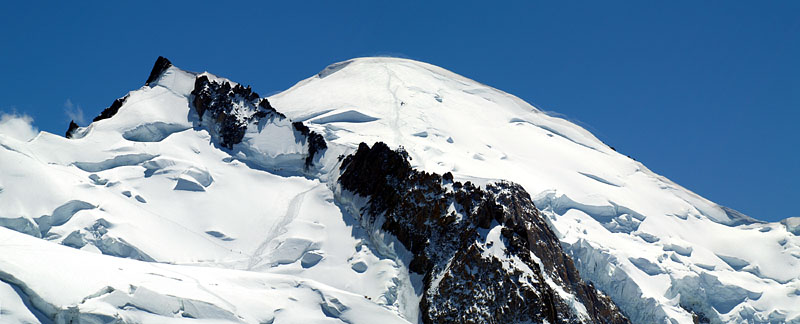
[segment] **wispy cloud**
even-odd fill
[[[80,125],[85,125],[86,123],[83,111],[80,105],[73,104],[71,100],[67,99],[64,104],[64,112],[69,118],[75,122]]]
[[[19,115],[15,113],[11,114],[4,113],[0,113],[0,135],[8,136],[23,141],[28,141],[34,138],[39,132],[38,128],[33,125],[33,118],[27,115]]]

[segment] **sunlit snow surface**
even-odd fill
[[[351,215],[343,215],[327,185],[284,167],[283,155],[295,155],[299,169],[303,166],[302,145],[276,136],[274,128],[245,136],[245,142],[255,135],[251,149],[237,148],[235,157],[212,145],[208,131],[193,126],[197,117],[190,111],[188,99],[196,76],[171,67],[154,86],[133,91],[117,115],[79,130],[73,140],[43,132],[29,143],[0,136],[0,188],[0,225],[84,251],[62,247],[0,228],[0,280],[39,295],[33,299],[52,306],[39,307],[51,318],[57,309],[79,304],[81,310],[112,316],[119,312],[124,320],[160,323],[171,317],[193,317],[257,323],[338,322],[338,318],[356,323],[405,322],[398,313],[416,321],[416,302],[398,301],[398,282],[409,275],[395,260],[374,253]],[[4,309],[0,320],[31,318],[21,303],[8,299],[9,289],[0,285]],[[213,305],[214,317],[185,314],[182,305],[186,300]],[[247,157],[244,153],[264,148],[268,144],[269,155]],[[103,254],[161,263],[149,263],[97,255]],[[97,293],[107,286],[113,287],[113,293]],[[411,304],[411,309],[401,309],[400,305]],[[165,301],[152,301],[154,294]],[[273,161],[277,170],[268,169]],[[413,287],[406,288],[413,297]]]
[[[404,250],[388,239],[378,241],[358,225],[348,207],[356,205],[335,188],[337,156],[351,152],[361,142],[386,142],[391,147],[405,147],[417,168],[440,173],[450,171],[458,178],[480,183],[502,178],[522,184],[546,216],[584,277],[607,293],[635,323],[692,322],[690,310],[721,322],[800,322],[800,222],[758,223],[698,196],[604,145],[587,131],[563,119],[551,117],[511,95],[424,63],[394,58],[363,58],[335,64],[288,90],[269,98],[272,106],[295,121],[301,121],[324,136],[330,148],[311,171],[302,170],[303,145],[285,137],[289,124],[249,129],[243,142],[229,152],[216,147],[206,129],[199,127],[189,102],[196,74],[170,68],[153,84],[132,92],[116,116],[78,130],[72,140],[44,132],[27,143],[0,134],[0,226],[0,288],[0,322],[48,322],[53,316],[72,317],[67,309],[138,322],[162,323],[196,317],[208,322],[281,323],[320,322],[378,323],[417,322],[419,287],[403,266]]]
[[[428,171],[449,172],[462,179],[507,179],[522,184],[552,224],[567,251],[574,257],[583,277],[592,281],[612,298],[635,323],[665,322],[668,318],[681,323],[692,322],[688,309],[725,322],[800,322],[800,240],[779,223],[754,223],[745,216],[719,206],[652,172],[641,164],[613,150],[582,128],[566,120],[549,116],[514,96],[425,63],[395,58],[365,58],[339,63],[281,93],[268,99],[291,118],[304,121],[334,143],[353,146],[360,142],[384,141],[392,147],[403,146],[410,154],[414,166]]]

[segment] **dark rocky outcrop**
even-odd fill
[[[421,318],[424,323],[623,323],[629,322],[609,298],[598,292],[592,284],[582,281],[572,261],[561,249],[560,243],[533,203],[528,193],[519,185],[503,181],[490,184],[482,188],[468,182],[456,182],[450,172],[443,175],[416,170],[410,166],[408,154],[403,149],[393,150],[380,141],[371,147],[362,142],[354,154],[342,158],[339,182],[343,189],[369,199],[361,214],[368,224],[378,226],[398,239],[414,255],[407,268],[423,277],[423,295],[420,302]],[[282,126],[290,126],[298,143],[305,141],[308,151],[304,161],[306,168],[310,168],[316,156],[328,148],[324,138],[301,122],[292,122],[250,88],[222,80],[214,80],[205,75],[196,77],[190,101],[199,119],[199,126],[207,128],[216,144],[229,150],[242,141],[249,127],[280,121]],[[150,85],[172,65],[167,59],[159,56],[145,84]],[[93,121],[109,118],[115,115],[128,96],[116,100]],[[566,298],[573,299],[586,307],[586,317],[581,317]],[[77,246],[90,241],[77,233],[68,241]],[[122,245],[111,245],[119,256],[132,256]],[[66,134],[69,138],[78,126],[72,121]]]
[[[118,111],[127,99],[128,95],[117,99],[107,108],[102,111],[98,116],[93,119],[93,122],[113,117]]]
[[[159,56],[156,61],[149,75],[145,85],[148,86],[153,82],[159,78],[168,68],[172,66],[172,63],[167,59],[161,56]]]
[[[262,98],[249,87],[244,87],[238,84],[233,86],[227,81],[218,82],[210,79],[205,75],[199,75],[195,81],[195,86],[192,92],[192,102],[202,124],[211,129],[212,133],[217,137],[221,146],[230,149],[242,141],[249,125],[254,123],[270,122],[276,120],[284,120],[288,117],[274,109],[266,98]],[[328,147],[321,135],[312,131],[306,126],[300,122],[293,122],[292,126],[308,144],[308,153],[305,160],[306,169],[311,166],[316,155]]]
[[[407,154],[402,150],[392,150],[380,142],[370,147],[363,142],[355,153],[343,159],[339,181],[344,189],[369,199],[362,212],[368,223],[380,225],[382,229],[394,235],[414,256],[408,269],[424,276],[424,291],[420,306],[423,323],[513,323],[524,322],[575,323],[579,322],[604,323],[629,323],[608,297],[601,294],[590,284],[583,282],[571,260],[561,249],[558,239],[541,216],[527,193],[521,186],[508,182],[489,184],[483,189],[470,183],[453,182],[452,174],[441,175],[414,170],[410,165]],[[555,283],[586,307],[589,318],[581,319],[567,301],[555,291],[548,281]],[[502,242],[489,241],[488,232],[500,230]],[[501,256],[489,252],[493,244],[502,244],[504,248]]]
[[[300,132],[304,136],[306,136],[308,144],[308,154],[305,161],[305,166],[308,167],[313,163],[313,160],[316,154],[326,149],[327,145],[322,135],[312,131],[306,126],[301,122],[293,122],[292,125],[295,130]]]
[[[73,121],[75,120],[71,120],[65,135],[65,137],[69,139],[72,138],[72,133],[80,126]]]
[[[247,130],[248,125],[255,124],[261,125],[276,120],[286,120],[286,116],[275,109],[266,98],[262,98],[248,86],[244,87],[238,84],[233,85],[229,82],[212,80],[206,75],[199,75],[195,80],[191,103],[202,125],[208,128],[220,146],[229,149],[242,141]],[[312,166],[315,158],[328,147],[321,135],[312,131],[301,122],[286,121],[291,124],[297,140],[307,142],[308,150],[304,163],[306,169]],[[159,56],[154,65],[146,83],[148,86],[162,75],[172,64],[168,59]],[[128,98],[127,96],[115,100],[112,104],[92,120],[94,122],[110,118],[116,114]],[[67,138],[73,138],[73,131],[80,127],[72,120],[66,133]]]
[[[232,150],[233,145],[241,142],[247,129],[247,125],[255,119],[260,119],[269,116],[284,119],[283,115],[274,110],[263,109],[265,105],[269,108],[269,104],[264,105],[260,104],[261,98],[249,87],[244,87],[238,84],[234,86],[227,82],[218,82],[212,81],[205,75],[196,77],[194,90],[192,92],[194,107],[201,121],[205,119],[214,122],[205,125],[212,127],[219,138],[220,145]]]
[[[167,59],[159,55],[154,65],[146,82],[148,86],[162,75],[165,70],[172,66],[171,62]],[[103,110],[98,116],[93,119],[93,122],[110,118],[115,115],[128,97],[128,95],[117,99],[108,107]],[[71,121],[68,129],[66,135],[67,138],[72,138],[72,131],[79,126],[72,121]]]

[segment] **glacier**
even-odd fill
[[[610,296],[635,323],[691,323],[695,319],[711,322],[749,322],[753,323],[800,322],[800,243],[791,219],[778,223],[761,222],[714,203],[649,170],[642,164],[617,152],[581,127],[561,118],[551,116],[514,96],[426,63],[396,58],[362,58],[339,63],[281,93],[270,97],[270,101],[293,119],[306,121],[332,142],[344,145],[382,141],[394,147],[404,147],[416,168],[440,173],[451,172],[456,177],[482,183],[495,179],[507,179],[519,183],[534,196],[534,203],[545,215],[584,277]],[[348,120],[330,124],[321,117],[356,111],[377,120],[367,122]]]
[[[405,152],[413,169],[451,175],[456,180],[486,187],[508,179],[525,189],[583,278],[610,298],[633,323],[800,323],[800,243],[796,218],[767,224],[706,200],[607,146],[580,126],[550,115],[509,94],[426,63],[396,58],[360,58],[334,64],[283,92],[264,98],[252,93],[235,100],[236,120],[226,121],[242,127],[242,133],[227,134],[214,127],[225,117],[196,113],[197,79],[243,88],[233,81],[210,74],[185,71],[160,61],[143,87],[127,94],[87,127],[69,127],[68,138],[44,132],[27,141],[0,134],[0,254],[0,322],[63,323],[78,319],[91,324],[117,321],[162,323],[198,319],[211,323],[349,322],[419,322],[423,280],[408,268],[413,255],[397,239],[365,224],[359,215],[366,200],[338,186],[340,158],[356,152],[362,142],[370,146],[380,142]],[[251,116],[270,109],[279,111],[267,122]],[[325,147],[315,146],[312,133],[324,139]],[[487,231],[486,237],[498,242],[497,232]],[[577,313],[586,305],[572,303]],[[495,247],[485,253],[501,256]]]

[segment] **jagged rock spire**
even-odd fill
[[[172,66],[172,63],[166,58],[162,56],[159,56],[156,61],[150,73],[145,85],[149,86],[150,84],[161,76],[165,70]]]

